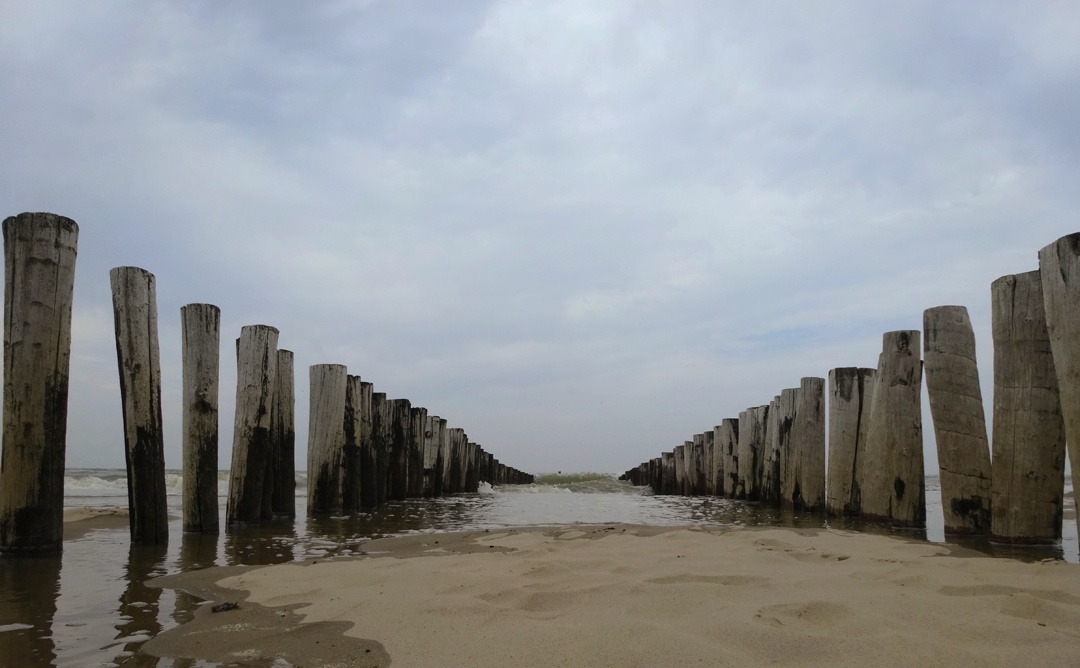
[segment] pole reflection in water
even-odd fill
[[[26,658],[25,666],[52,666],[56,659],[56,650],[52,630],[57,608],[61,562],[61,555],[43,555],[39,556],[5,556],[0,559],[0,666],[15,657]]]
[[[157,666],[156,662],[147,657],[132,661],[132,657],[142,644],[165,629],[163,619],[168,618],[161,608],[173,608],[175,597],[174,591],[148,587],[147,580],[167,574],[166,563],[169,547],[165,544],[141,545],[132,544],[130,548],[125,574],[126,586],[119,600],[119,619],[116,625],[116,643],[112,646],[121,650],[116,654],[115,663],[133,666]]]

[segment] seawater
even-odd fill
[[[661,525],[827,527],[889,533],[888,527],[781,511],[753,504],[709,497],[657,496],[603,474],[540,475],[536,484],[493,488],[485,483],[480,493],[435,499],[392,502],[374,512],[344,517],[306,518],[306,478],[302,472],[297,477],[297,519],[275,521],[260,527],[223,531],[218,536],[183,535],[180,524],[181,472],[166,472],[171,542],[161,546],[131,546],[126,528],[96,530],[65,544],[62,557],[0,558],[0,667],[71,666],[207,666],[211,664],[150,657],[138,651],[146,639],[189,620],[203,602],[182,592],[147,587],[146,581],[156,576],[218,565],[265,565],[319,557],[362,553],[365,542],[379,536],[470,530],[494,530],[513,526],[623,523]],[[126,476],[122,469],[72,469],[64,480],[67,507],[127,506]],[[1029,559],[1056,558],[1077,562],[1076,524],[1071,515],[1064,523],[1062,545],[1051,548],[1005,549],[974,541],[964,545],[993,554]],[[940,495],[936,477],[927,477],[928,529],[895,534],[917,540],[944,541]],[[219,503],[223,523],[228,472],[219,473]]]

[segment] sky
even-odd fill
[[[1037,268],[1037,250],[1080,227],[1080,7],[1075,2],[845,2],[408,0],[199,2],[5,0],[0,6],[0,217],[41,210],[69,216],[80,225],[73,314],[67,466],[124,467],[122,421],[108,273],[115,266],[138,265],[156,274],[167,466],[181,467],[181,305],[203,301],[221,307],[223,352],[246,324],[271,324],[280,330],[279,346],[296,353],[297,463],[305,465],[310,364],[341,363],[392,398],[406,398],[449,421],[506,464],[527,471],[624,471],[811,377],[845,366],[876,366],[884,331],[921,328],[923,309],[944,304],[967,305],[974,325],[987,415],[992,411],[991,281]],[[221,355],[220,464],[229,467],[236,371],[232,355]],[[924,398],[926,470],[937,472],[932,421]]]

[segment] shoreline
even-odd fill
[[[148,641],[141,651],[152,655],[222,662],[284,660],[295,665],[421,666],[426,665],[655,665],[708,660],[710,665],[845,665],[901,657],[911,665],[1012,664],[1040,659],[1051,666],[1069,661],[1080,649],[1080,567],[1059,561],[1025,562],[993,558],[959,546],[831,529],[613,525],[577,525],[399,536],[369,540],[358,556],[313,559],[274,566],[214,567],[151,580],[150,586],[186,591],[212,602],[238,602],[239,609],[215,613],[202,604],[191,620]]]

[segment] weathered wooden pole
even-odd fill
[[[363,427],[362,423],[363,397],[362,381],[359,375],[347,375],[343,436],[342,469],[343,480],[342,485],[342,504],[344,513],[356,513],[362,506],[361,500],[362,474],[362,439]]]
[[[703,435],[704,465],[705,469],[703,494],[712,496],[716,495],[717,471],[717,461],[715,445],[715,428],[706,431]],[[649,472],[649,468],[651,465],[651,460],[644,463],[642,486],[648,484]]]
[[[277,383],[277,344],[279,333],[276,328],[265,325],[243,326],[237,344],[237,382],[233,442],[226,513],[226,520],[228,525],[259,524],[263,518],[263,503],[267,464],[270,456],[270,432],[274,390]]]
[[[991,516],[991,464],[984,409],[976,360],[976,342],[967,309],[962,306],[941,306],[924,310],[924,364],[927,390],[936,439],[940,474],[939,478],[944,520],[944,529],[946,534],[984,534],[990,532]]]
[[[780,398],[778,394],[770,403],[768,407],[761,479],[761,487],[758,500],[769,506],[779,506],[781,490],[780,479],[779,421],[779,404]]]
[[[183,528],[184,532],[215,533],[219,530],[218,493],[218,410],[220,343],[220,308],[209,304],[189,304],[181,308],[183,388],[182,427],[182,502]]]
[[[373,392],[372,383],[361,382],[362,397],[361,420],[362,431],[361,436],[361,503],[364,508],[370,509],[375,508],[385,501],[385,497],[380,497],[381,481],[385,479],[380,473],[382,465],[382,436],[377,424],[379,420],[379,408],[385,401],[385,394]]]
[[[1061,536],[1065,448],[1065,431],[1054,359],[1046,323],[1044,299],[1039,271],[1001,277],[991,285],[994,352],[994,397],[992,441],[993,448],[991,492],[991,540],[995,542],[1027,544],[1055,543]]]
[[[425,448],[427,417],[427,409],[423,407],[413,407],[410,411],[410,425],[407,458],[408,473],[407,478],[407,498],[420,498],[424,496],[425,471]]]
[[[478,472],[479,464],[478,459],[479,445],[472,442],[466,443],[466,482],[465,491],[469,493],[477,493],[479,486],[479,481]]]
[[[676,480],[674,452],[664,452],[661,457],[662,463],[662,470],[661,474],[662,480],[662,489],[661,493],[664,495],[672,495],[676,493]]]
[[[348,375],[346,366],[338,364],[316,364],[309,367],[310,387],[308,456],[308,515],[342,513],[344,508],[344,456],[345,438],[344,429],[348,388]]]
[[[435,496],[440,497],[447,493],[445,486],[449,473],[450,459],[451,455],[450,450],[450,440],[448,430],[448,421],[439,417],[437,429],[437,446],[438,450],[437,459],[437,475],[435,476],[434,491]]]
[[[295,517],[296,474],[295,469],[295,398],[294,353],[280,348],[277,352],[276,376],[271,413],[271,425],[270,438],[272,455],[276,460],[271,468],[274,473],[271,506],[272,515],[284,517]]]
[[[1040,272],[1048,337],[1052,351],[1073,481],[1080,481],[1080,232],[1062,237],[1039,251]],[[1080,506],[1074,494],[1074,509]],[[1080,527],[1080,512],[1076,519]]]
[[[723,496],[729,498],[735,498],[738,490],[739,470],[739,454],[738,450],[739,434],[739,420],[735,418],[722,418],[719,434],[719,446],[723,461],[724,476],[723,481]]]
[[[0,553],[60,552],[62,548],[64,483],[71,330],[71,315],[78,231],[75,221],[51,213],[25,213],[3,220],[5,256],[5,322],[4,337],[3,442],[0,457]]]
[[[920,359],[920,333],[917,329],[886,332],[883,336],[883,349],[876,374],[876,381],[866,439],[865,456],[862,461],[861,516],[866,519],[891,521],[893,527],[925,527],[925,496],[921,407],[922,366]]]
[[[423,496],[429,499],[436,496],[437,479],[439,475],[438,466],[439,444],[439,417],[429,415],[424,426],[424,475]]]
[[[707,494],[707,473],[705,461],[705,445],[704,434],[694,434],[691,446],[691,455],[689,463],[691,475],[690,480],[690,494],[697,496]]]
[[[409,469],[409,452],[411,448],[411,402],[407,399],[396,399],[387,401],[390,411],[390,433],[388,459],[388,500],[403,500],[407,497]]]
[[[798,415],[798,409],[802,405],[801,388],[786,388],[781,391],[779,402],[777,441],[776,445],[779,456],[780,497],[779,505],[784,508],[796,508],[796,500],[799,496],[799,452],[798,443],[795,437],[795,426]]]
[[[846,367],[832,369],[829,373],[829,450],[826,507],[828,514],[836,516],[859,516],[861,479],[859,469],[864,449],[865,436],[872,400],[876,369]]]
[[[685,444],[677,446],[673,449],[674,454],[676,495],[686,495],[686,453],[685,455],[686,445]]]
[[[114,318],[125,437],[129,508],[129,525],[133,542],[148,544],[167,542],[168,526],[161,405],[160,370],[155,281],[153,274],[138,267],[119,267],[111,270],[110,277],[113,296]]]
[[[825,402],[824,395],[825,378],[807,377],[800,380],[799,404],[796,409],[796,418],[791,431],[791,439],[794,447],[797,464],[796,485],[792,500],[794,509],[813,512],[825,512],[826,456]]]
[[[753,472],[758,454],[752,442],[756,435],[754,421],[751,415],[751,408],[739,412],[739,424],[740,428],[738,436],[737,453],[738,475],[734,498],[743,500],[750,499],[756,500],[757,494],[753,479]]]

